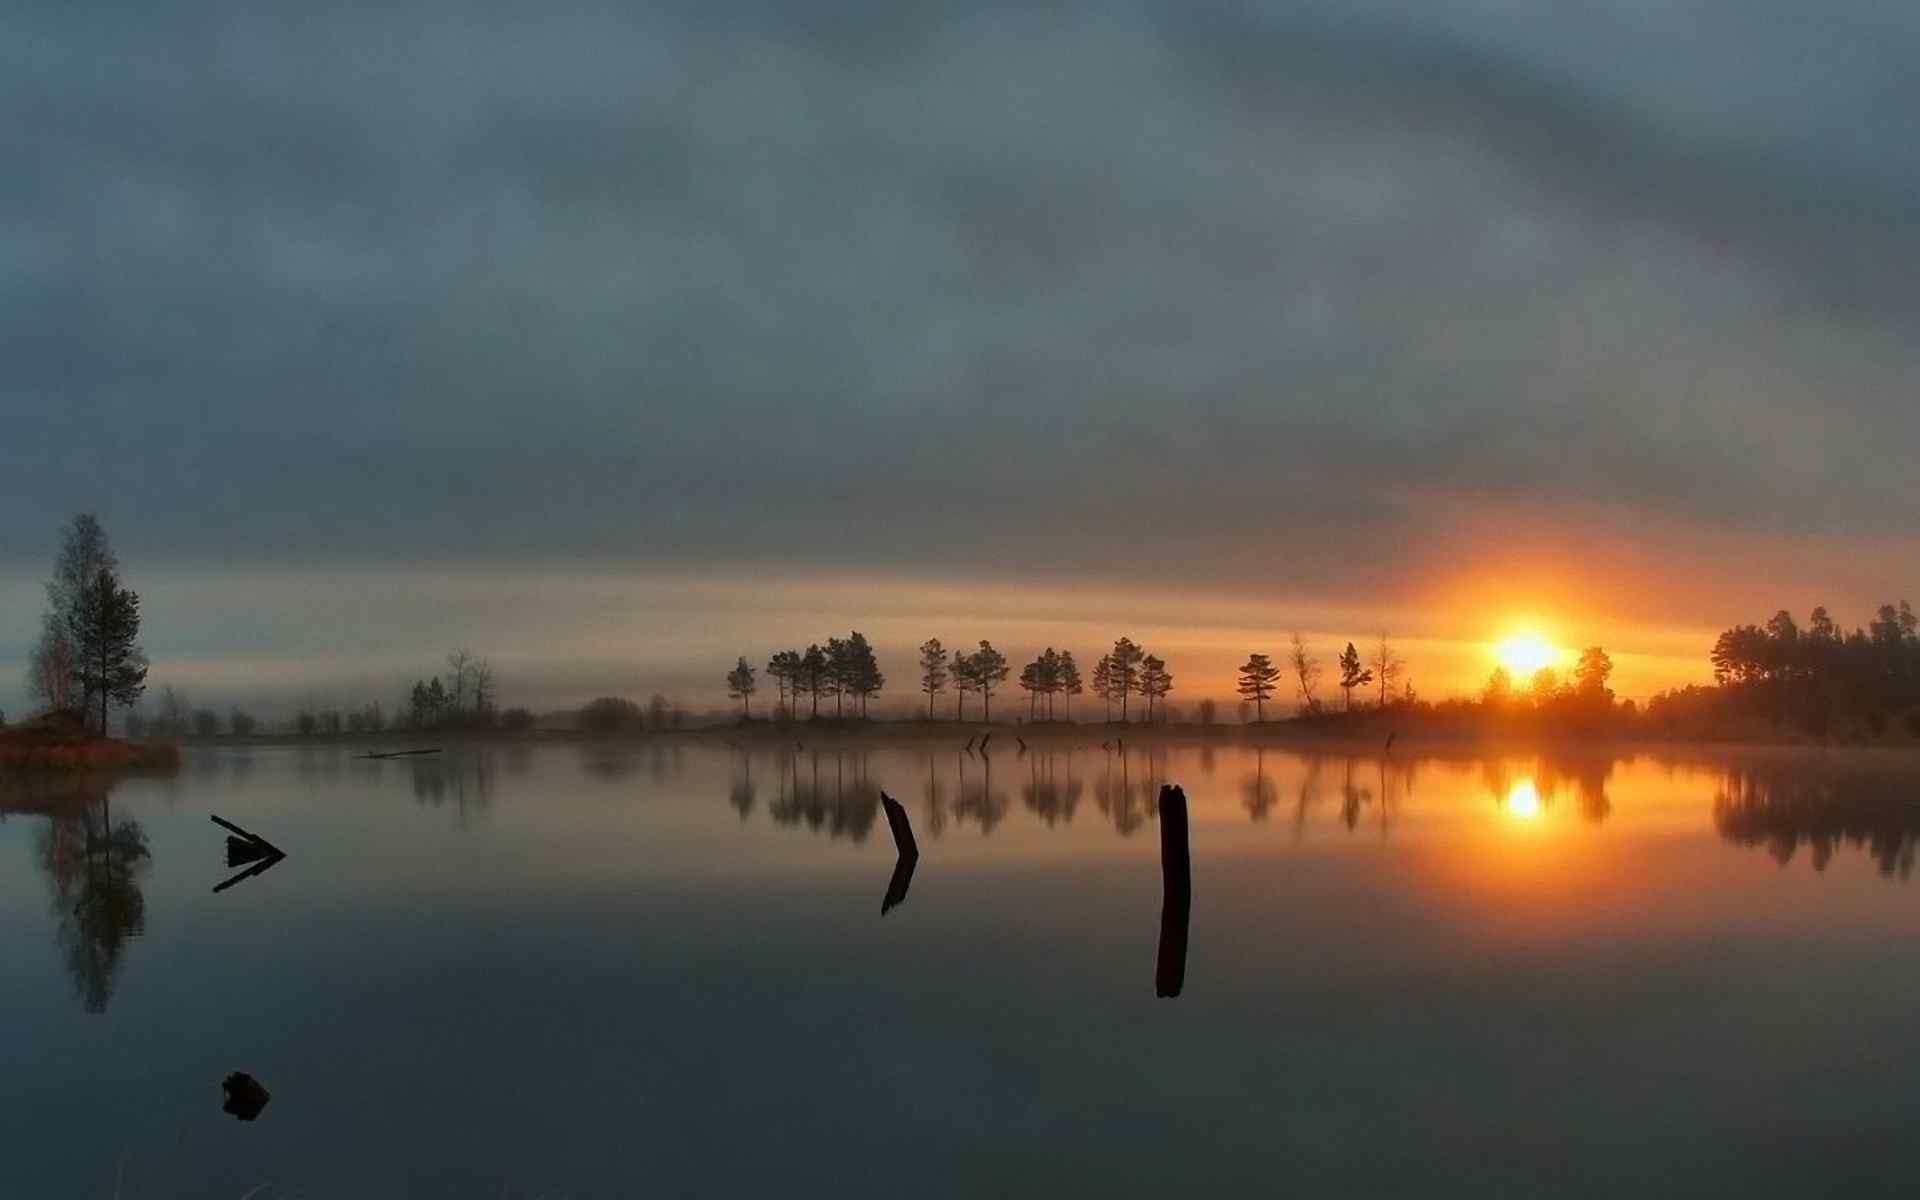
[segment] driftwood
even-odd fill
[[[881,912],[883,916],[905,900],[917,865],[918,857],[917,843],[904,807],[882,791],[881,800],[899,854],[884,897]]]
[[[222,1085],[225,1098],[222,1110],[242,1121],[250,1122],[256,1119],[270,1100],[270,1094],[256,1079],[243,1072],[234,1072],[224,1079]]]
[[[218,816],[210,814],[210,820],[231,832],[227,842],[228,867],[234,867],[249,863],[253,865],[215,886],[212,891],[217,894],[270,869],[286,857],[285,852],[266,839]]]
[[[444,752],[441,747],[427,748],[363,754],[355,757],[368,760],[401,758],[437,754]]]
[[[1187,799],[1179,786],[1167,785],[1162,787],[1159,798],[1159,823],[1161,835],[1163,883],[1163,907],[1156,965],[1156,995],[1161,998],[1179,997],[1183,988],[1187,954],[1191,904],[1191,871]]]

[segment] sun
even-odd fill
[[[1501,641],[1493,649],[1502,666],[1515,676],[1525,678],[1545,667],[1551,666],[1559,657],[1558,651],[1543,638],[1532,634],[1517,634]]]

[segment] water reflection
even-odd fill
[[[56,942],[85,1011],[104,1014],[112,998],[128,941],[144,931],[145,900],[140,881],[152,863],[145,833],[137,820],[114,821],[110,798],[111,785],[94,781],[95,790],[72,798],[48,813],[48,823],[38,839],[38,857],[52,887]]]
[[[1736,844],[1763,847],[1783,867],[1805,843],[1814,869],[1823,872],[1841,845],[1864,848],[1882,877],[1909,880],[1914,866],[1916,842],[1920,842],[1920,797],[1916,797],[1913,772],[1817,762],[1729,768],[1713,801],[1713,820],[1721,836]]]
[[[784,755],[777,796],[767,811],[776,824],[795,826],[803,824],[816,832],[824,830],[832,838],[846,837],[859,844],[868,837],[879,812],[879,788],[866,776],[871,754],[865,750],[797,751]]]

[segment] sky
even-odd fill
[[[62,521],[97,511],[144,601],[154,684],[260,708],[388,694],[464,643],[495,661],[507,703],[557,706],[608,690],[720,705],[729,664],[858,627],[904,694],[918,641],[992,638],[1019,663],[1051,640],[1090,660],[1122,633],[1162,651],[1182,699],[1229,694],[1232,665],[1300,628],[1322,652],[1392,634],[1425,695],[1473,689],[1491,667],[1485,643],[1524,625],[1564,645],[1607,644],[1626,695],[1704,678],[1716,629],[1824,602],[1849,626],[1911,589],[1920,298],[1911,281],[1920,217],[1920,10],[1864,0],[1632,0],[1571,6],[1489,0],[1090,4],[866,2],[15,4],[0,19],[0,132],[12,168],[0,193],[0,709],[25,710],[25,660]]]

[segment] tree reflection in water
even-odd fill
[[[1712,805],[1715,825],[1722,837],[1738,845],[1763,847],[1784,867],[1806,843],[1814,870],[1823,872],[1840,845],[1864,848],[1883,878],[1910,879],[1920,838],[1920,801],[1914,797],[1912,773],[1824,761],[1804,764],[1776,764],[1728,769]]]
[[[48,812],[48,824],[39,838],[38,858],[50,881],[56,920],[55,937],[84,1009],[91,1014],[107,1011],[123,964],[127,942],[144,931],[145,902],[139,881],[151,864],[146,835],[136,820],[113,821],[107,781],[94,781],[86,792],[62,802]]]

